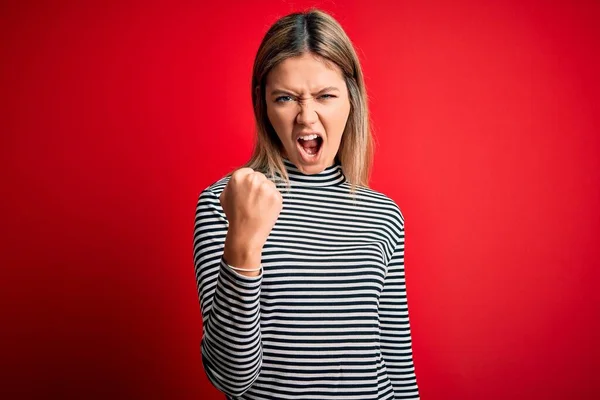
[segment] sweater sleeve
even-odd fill
[[[382,355],[386,364],[387,372],[393,386],[396,400],[403,399],[419,399],[419,390],[417,384],[412,354],[412,344],[406,293],[404,263],[404,228],[402,227],[399,238],[389,262],[383,290],[380,298],[379,311]]]
[[[208,187],[199,196],[195,215],[193,247],[195,272],[203,325],[203,334],[201,344],[202,363],[207,377],[216,388],[231,397],[238,397],[248,390],[259,375],[262,363],[262,351],[260,329],[260,305],[259,301],[262,273],[255,277],[247,277],[230,268],[223,257],[223,249],[228,227],[228,222],[217,197]]]

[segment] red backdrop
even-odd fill
[[[253,56],[266,29],[277,17],[315,4],[339,19],[356,45],[363,64],[378,146],[371,187],[389,195],[399,204],[406,218],[406,268],[416,370],[423,399],[591,399],[600,397],[599,306],[600,148],[599,83],[600,2],[480,2],[476,1],[412,2],[332,1],[287,1],[187,3],[3,2],[0,9],[2,169],[1,351],[1,398],[117,398],[222,399],[203,373],[200,356],[201,322],[192,263],[192,226],[198,192],[249,157],[254,136],[249,83]]]

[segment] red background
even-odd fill
[[[201,322],[192,263],[192,227],[197,196],[202,189],[249,158],[254,135],[249,84],[253,56],[268,26],[280,16],[315,4],[332,13],[342,24],[357,47],[363,65],[378,144],[372,186],[397,201],[406,218],[406,268],[416,370],[423,399],[591,399],[600,397],[599,306],[600,149],[599,82],[600,6],[599,2],[481,2],[475,1],[415,2],[331,1],[210,2],[206,3],[2,2],[0,13],[2,229],[0,325],[1,398],[117,398],[222,399],[202,372],[199,349]]]

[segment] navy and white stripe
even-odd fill
[[[208,379],[230,399],[252,400],[263,399],[349,400],[418,399],[419,393],[414,370],[404,271],[404,217],[395,202],[383,194],[360,186],[354,200],[349,193],[349,186],[338,163],[315,175],[304,175],[288,159],[283,160],[291,181],[291,191],[286,191],[284,184],[277,184],[283,196],[283,209],[263,249],[262,256],[263,271],[256,277],[244,276],[228,267],[222,256],[228,223],[218,198],[230,178],[223,178],[202,191],[197,202],[194,236],[194,263],[203,322],[202,359]]]

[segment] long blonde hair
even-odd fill
[[[330,15],[316,8],[303,12],[292,13],[277,20],[266,33],[259,47],[254,62],[251,87],[256,129],[256,142],[251,159],[243,166],[266,173],[273,177],[278,173],[289,187],[289,179],[281,155],[282,144],[268,119],[265,94],[266,78],[268,74],[277,64],[290,57],[298,56],[308,52],[318,55],[328,62],[332,62],[340,67],[349,93],[350,111],[336,157],[348,182],[351,186],[351,192],[355,193],[357,185],[369,187],[369,178],[373,160],[374,144],[371,132],[366,93],[363,75],[359,60],[350,40],[339,23]]]

